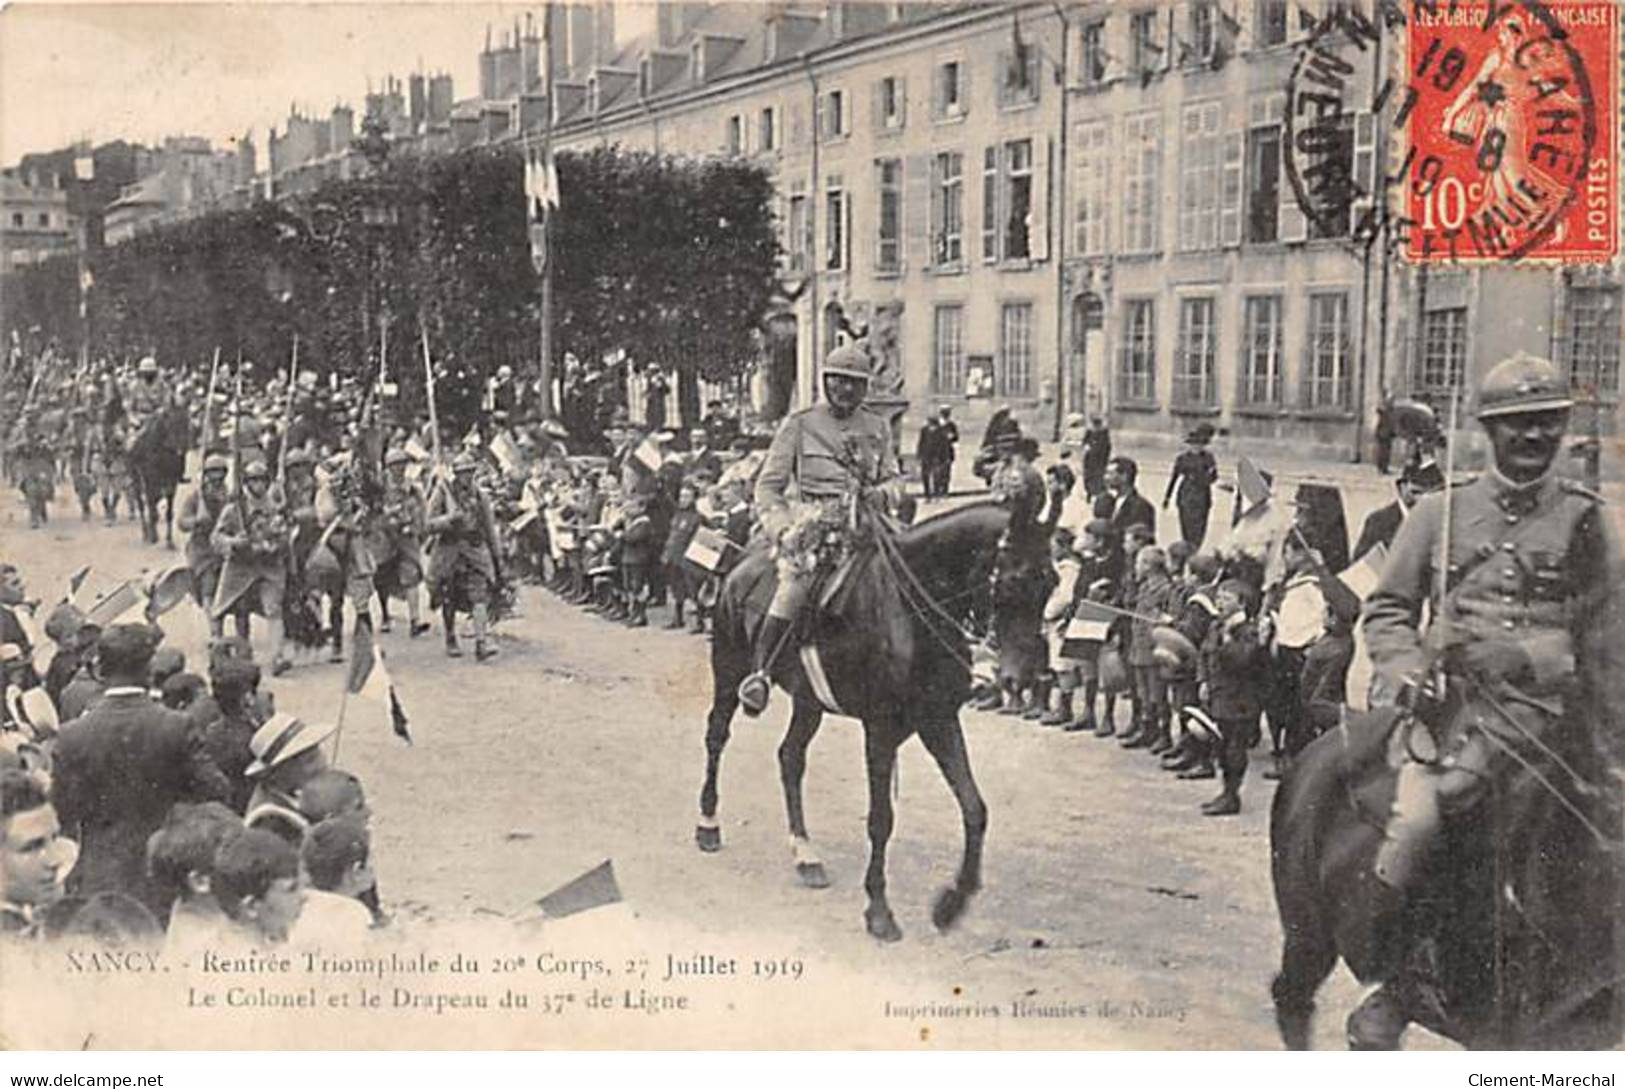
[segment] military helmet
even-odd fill
[[[155,357],[149,355],[142,358],[139,362],[137,368],[137,372],[141,374],[156,374],[158,371],[158,365]]]
[[[290,451],[287,456],[286,463],[288,468],[313,466],[315,462],[314,455],[307,450],[301,448]]]
[[[834,348],[825,358],[822,369],[824,375],[838,374],[867,381],[872,377],[872,365],[868,356],[864,351],[854,345],[849,344]]]
[[[245,466],[243,471],[245,479],[263,479],[268,478],[269,474],[266,464],[258,459],[250,462]]]
[[[212,454],[205,459],[202,467],[204,473],[215,472],[225,472],[229,470],[230,465],[229,461],[225,456],[218,454]]]
[[[401,464],[409,464],[412,460],[411,456],[402,448],[396,447],[390,449],[386,454],[384,460],[385,467],[390,467]]]
[[[1573,404],[1565,379],[1552,362],[1520,351],[1496,364],[1486,375],[1480,387],[1477,416],[1481,420],[1508,415],[1569,409]]]
[[[457,473],[474,471],[478,466],[477,460],[471,455],[465,452],[458,455],[452,463],[452,470]]]

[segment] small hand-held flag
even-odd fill
[[[348,674],[346,692],[361,699],[389,722],[395,735],[410,745],[412,741],[408,728],[409,722],[384,661],[383,654],[374,641],[370,624],[357,624],[351,666]]]

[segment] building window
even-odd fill
[[[1015,397],[1028,397],[1032,395],[1033,346],[1032,339],[1033,306],[1029,303],[1007,303],[1001,308],[999,374],[1000,391],[1003,395]]]
[[[1155,320],[1154,299],[1132,299],[1126,301],[1124,309],[1123,342],[1120,348],[1117,395],[1119,400],[1144,404],[1153,403],[1155,398]]]
[[[1108,237],[1110,158],[1108,124],[1102,120],[1080,124],[1075,131],[1076,159],[1074,221],[1074,249],[1080,256],[1096,256],[1106,253]]]
[[[847,104],[842,90],[836,89],[828,92],[824,95],[818,115],[819,134],[825,138],[838,138],[846,135],[848,130]]]
[[[1265,47],[1283,44],[1287,41],[1288,27],[1288,0],[1256,0],[1254,27],[1254,39],[1258,46]]]
[[[1304,402],[1308,407],[1346,409],[1349,403],[1349,387],[1351,340],[1349,325],[1349,300],[1346,292],[1312,294],[1310,298],[1308,360],[1308,372],[1304,377]]]
[[[1185,106],[1182,116],[1180,166],[1179,241],[1182,250],[1213,249],[1219,242],[1220,176],[1222,141],[1220,130],[1221,104],[1216,101]]]
[[[953,266],[963,262],[964,213],[963,208],[963,156],[957,152],[941,152],[934,157],[932,185],[933,203],[932,216],[933,264]]]
[[[1284,336],[1282,316],[1282,298],[1278,295],[1248,296],[1245,301],[1244,328],[1240,374],[1240,402],[1251,405],[1279,405],[1282,399]]]
[[[1085,85],[1096,85],[1106,80],[1108,57],[1106,46],[1106,24],[1103,19],[1084,24],[1081,30],[1080,61],[1080,71],[1082,80]]]
[[[765,107],[760,110],[759,121],[759,146],[762,151],[771,151],[776,149],[778,141],[777,136],[775,110],[771,107]]]
[[[1415,381],[1418,391],[1445,392],[1459,388],[1464,380],[1467,342],[1467,308],[1461,307],[1432,310],[1425,313],[1423,324],[1423,351]]]
[[[1328,130],[1336,135],[1324,150],[1307,156],[1309,162],[1304,168],[1304,175],[1311,190],[1318,185],[1313,179],[1321,177],[1331,180],[1326,190],[1333,193],[1349,194],[1340,198],[1342,206],[1321,204],[1316,215],[1309,217],[1308,236],[1315,239],[1341,238],[1349,234],[1349,215],[1352,209],[1353,184],[1355,163],[1355,115],[1345,112],[1337,117],[1337,124]]]
[[[999,54],[998,100],[1001,107],[1029,105],[1038,101],[1040,84],[1039,73],[1040,52],[1029,43],[1023,41],[1019,47]]]
[[[1172,400],[1175,405],[1194,407],[1209,407],[1215,404],[1215,370],[1217,335],[1214,299],[1204,297],[1181,299],[1180,313],[1173,381]]]
[[[838,270],[846,267],[846,238],[847,196],[844,189],[844,183],[839,176],[832,176],[827,183],[826,194],[825,227],[826,257],[825,269]]]
[[[902,167],[900,159],[882,159],[877,162],[878,214],[876,270],[894,272],[900,268],[901,256],[902,194]]]
[[[1033,147],[1031,139],[1009,142],[1004,145],[1004,163],[1006,170],[1004,181],[1004,248],[1002,256],[1006,259],[1024,260],[1031,258],[1031,219],[1033,195]]]
[[[1183,59],[1195,59],[1204,62],[1210,61],[1214,56],[1216,44],[1216,5],[1214,0],[1194,0],[1189,9],[1189,40],[1187,44],[1191,52],[1190,56]]]
[[[894,131],[902,128],[904,123],[905,84],[900,77],[890,76],[878,81],[876,92],[876,123],[878,128],[889,131]]]
[[[1157,30],[1160,12],[1153,10],[1135,12],[1131,18],[1131,60],[1135,72],[1143,75],[1154,71],[1160,66],[1163,49],[1157,38]]]
[[[1567,300],[1567,334],[1563,344],[1568,365],[1571,387],[1582,394],[1612,397],[1618,396],[1622,332],[1621,311],[1621,289],[1610,286],[1570,288]]]
[[[1158,242],[1157,212],[1161,154],[1162,120],[1160,112],[1151,112],[1125,118],[1123,215],[1124,223],[1123,248],[1128,253],[1147,253],[1156,249]]]
[[[1270,95],[1253,99],[1251,120],[1246,139],[1246,240],[1250,243],[1270,243],[1279,240],[1282,157],[1282,113],[1284,102],[1282,96]]]
[[[789,266],[792,272],[803,272],[807,270],[808,264],[807,255],[809,247],[809,229],[807,197],[803,194],[793,194],[789,199],[788,227],[789,235],[787,248],[789,252]]]
[[[933,393],[958,395],[963,392],[965,363],[963,333],[963,308],[958,305],[938,305],[935,310],[931,383]]]
[[[25,225],[23,213],[17,212],[11,214],[11,220],[13,228],[23,228]]]
[[[49,213],[38,213],[38,227],[47,228],[50,226],[50,217]]]
[[[933,116],[938,119],[950,119],[963,116],[965,109],[965,66],[962,60],[950,60],[937,65],[933,91]]]
[[[733,115],[728,118],[726,125],[726,149],[728,154],[736,156],[742,154],[744,149],[744,121],[741,115]]]

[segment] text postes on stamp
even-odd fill
[[[1616,122],[1618,8],[1614,0],[1478,0],[1474,2],[1418,3],[1408,11],[1405,30],[1407,93],[1400,130],[1405,169],[1397,189],[1407,227],[1405,253],[1413,261],[1469,262],[1495,260],[1595,261],[1612,259],[1619,247]]]

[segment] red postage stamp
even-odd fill
[[[1612,0],[1419,0],[1408,9],[1406,62],[1409,89],[1403,127],[1406,136],[1403,199],[1407,224],[1406,256],[1415,261],[1467,262],[1496,260],[1586,262],[1611,260],[1619,251],[1619,4]]]

